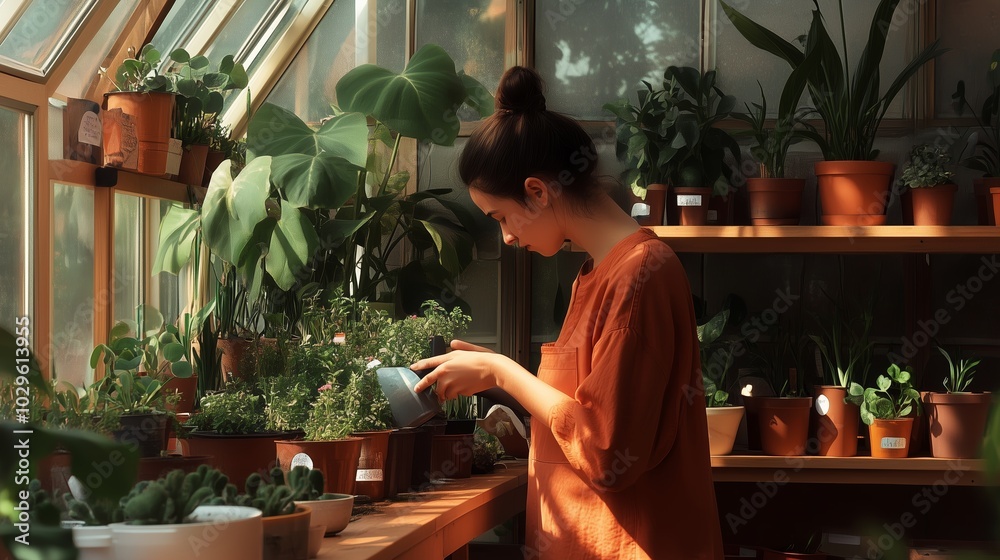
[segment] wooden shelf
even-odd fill
[[[527,461],[507,461],[507,468],[498,465],[495,473],[488,475],[477,475],[467,479],[446,480],[438,483],[430,492],[400,495],[399,500],[386,507],[380,513],[367,515],[349,524],[347,528],[337,535],[325,538],[318,559],[335,558],[342,560],[381,559],[412,559],[443,558],[464,547],[470,540],[525,511],[527,484]]]
[[[941,227],[888,225],[859,227],[851,226],[657,226],[650,228],[676,252],[721,253],[962,253],[985,254],[1000,253],[1000,227],[988,226],[953,226]]]
[[[900,459],[886,459],[867,457],[849,457],[845,458],[809,456],[781,457],[753,455],[712,456],[713,477],[716,482],[779,482],[865,484],[922,485],[944,484],[966,486],[982,486],[986,484],[983,460],[919,457]]]
[[[190,188],[201,189],[200,185],[196,187],[154,176],[140,174],[133,171],[121,169],[113,169],[117,174],[117,183],[114,187],[116,191],[149,197],[188,203]],[[108,170],[113,168],[103,168],[93,164],[70,160],[49,160],[49,179],[54,182],[67,183],[97,187],[96,177],[99,170]]]

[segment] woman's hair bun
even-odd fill
[[[535,70],[520,66],[516,66],[508,69],[501,78],[495,100],[495,107],[498,112],[504,111],[516,114],[545,111],[546,107],[542,79]]]

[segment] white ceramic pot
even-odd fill
[[[336,534],[348,526],[353,509],[355,496],[344,494],[333,494],[334,498],[324,500],[296,501],[296,506],[303,505],[307,506],[312,510],[311,525],[326,525],[325,535]]]
[[[121,523],[110,524],[115,560],[203,560],[208,557],[217,560],[262,560],[263,532],[261,512],[254,508],[234,506],[199,506],[191,515],[192,523],[165,525],[129,525]]]
[[[711,455],[728,455],[732,450],[735,441],[739,426],[744,414],[744,406],[730,406],[726,407],[711,407],[706,409],[708,423],[709,439]]]
[[[78,548],[78,560],[113,560],[114,558],[112,547],[112,530],[107,526],[87,526],[80,525],[72,527],[74,545]]]

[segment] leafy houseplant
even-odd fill
[[[951,161],[950,155],[945,148],[936,148],[926,145],[920,145],[913,148],[908,166],[904,169],[898,182],[905,190],[901,196],[903,207],[904,222],[911,222],[915,225],[940,226],[950,225],[955,193],[958,187],[949,181],[954,174],[945,167]]]
[[[943,381],[944,393],[936,392],[923,393],[923,401],[927,410],[932,455],[936,457],[957,458],[979,458],[993,397],[989,392],[977,393],[968,391],[974,377],[975,369],[979,364],[980,360],[954,359],[945,349],[938,347],[939,352],[946,358],[949,374]]]
[[[978,219],[979,225],[995,225],[996,205],[990,189],[1000,187],[1000,119],[1000,48],[993,53],[987,75],[989,91],[980,111],[975,110],[967,99],[964,81],[959,81],[956,91],[952,97],[957,113],[961,116],[967,109],[975,120],[978,130],[971,133],[967,143],[957,158],[963,166],[983,173],[982,177],[974,179],[974,187],[977,200]]]
[[[814,0],[812,22],[801,49],[743,15],[725,2],[721,2],[724,12],[737,29],[751,44],[784,60],[792,67],[792,73],[782,91],[780,114],[788,114],[788,108],[796,104],[804,88],[808,90],[812,101],[825,126],[823,134],[805,133],[820,146],[826,161],[816,164],[825,223],[849,225],[872,225],[884,222],[884,209],[894,168],[893,164],[873,162],[878,154],[874,142],[880,125],[897,94],[924,64],[944,52],[935,41],[919,53],[892,81],[883,95],[880,89],[882,84],[880,67],[888,35],[899,0],[881,0],[877,5],[870,27],[868,40],[856,65],[847,60],[846,21],[842,0],[838,0],[841,44],[839,51],[825,25],[818,1]],[[838,190],[854,189],[860,206],[838,200]]]
[[[503,446],[497,436],[489,433],[477,426],[474,435],[473,460],[473,474],[487,474],[493,472],[496,462],[503,456],[504,452]]]
[[[860,417],[865,424],[871,427],[872,457],[907,457],[913,420],[909,415],[920,412],[920,395],[910,383],[912,373],[909,368],[903,369],[892,363],[887,370],[887,374],[878,376],[875,387],[865,387],[855,381],[850,384],[848,399],[860,407]]]
[[[733,406],[728,402],[730,396],[729,389],[734,383],[729,380],[729,373],[740,341],[728,341],[724,343],[719,341],[725,328],[731,321],[733,312],[728,301],[722,310],[704,324],[697,326],[703,387],[708,425],[710,450],[712,455],[725,455],[731,452],[744,411],[743,406]]]

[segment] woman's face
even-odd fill
[[[486,215],[495,219],[500,225],[504,243],[517,246],[548,256],[556,254],[564,244],[565,236],[557,220],[550,189],[540,180],[529,177],[525,187],[525,203],[522,204],[513,199],[493,196],[475,188],[469,188],[470,198]]]

